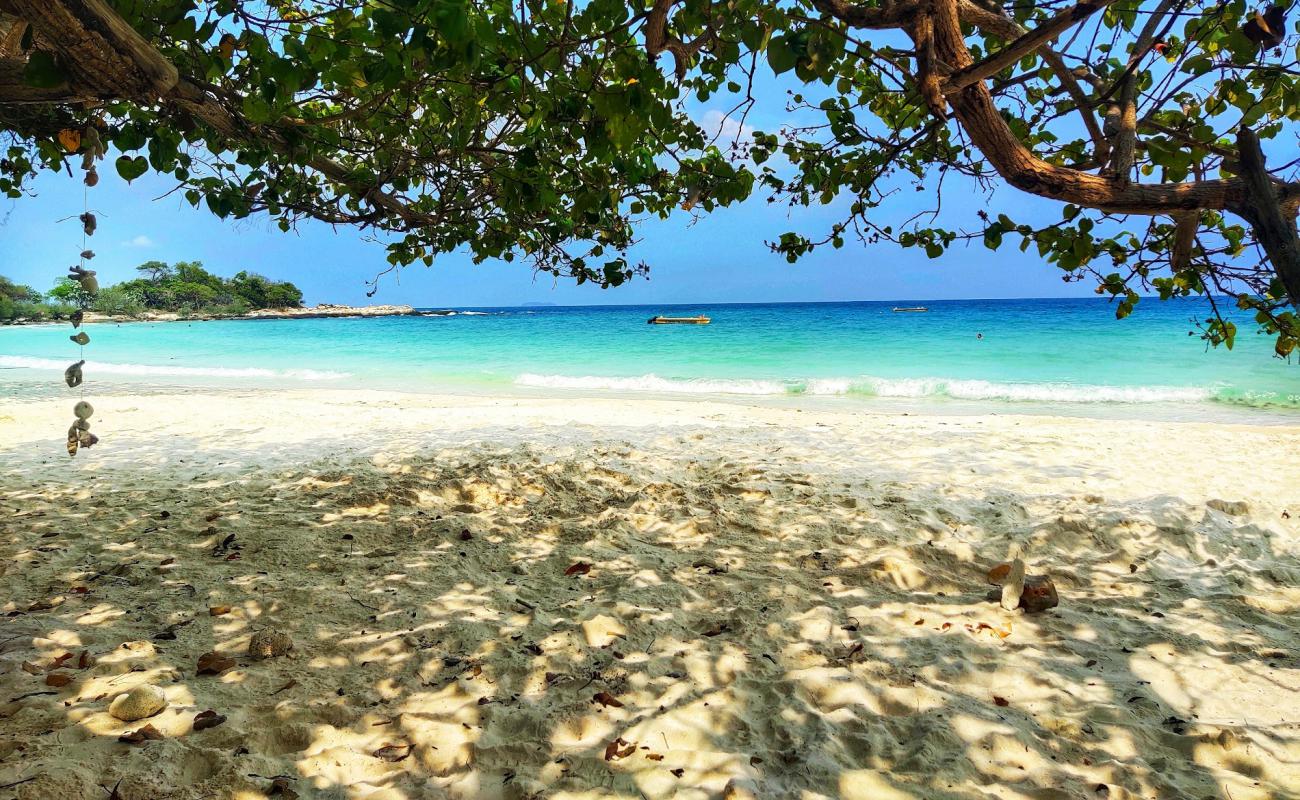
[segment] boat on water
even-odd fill
[[[647,320],[648,324],[684,324],[705,325],[710,324],[711,320],[708,316],[701,315],[693,317],[671,317],[658,315]]]
[[[920,306],[914,307],[893,307],[892,311],[896,313],[913,312],[927,312],[929,311],[928,307]]]

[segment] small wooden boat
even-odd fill
[[[928,307],[919,306],[915,307],[893,307],[892,311],[897,313],[910,312],[927,312],[929,311]]]
[[[702,315],[694,317],[670,317],[659,315],[649,319],[647,324],[683,324],[706,325],[712,322],[710,318]]]

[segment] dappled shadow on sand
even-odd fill
[[[406,800],[442,797],[919,798],[1282,797],[1300,783],[1299,571],[1289,542],[1267,523],[1161,496],[1119,505],[1094,496],[988,494],[942,487],[844,481],[765,465],[664,455],[600,443],[563,460],[525,449],[466,449],[425,457],[224,473],[179,488],[142,469],[83,487],[9,481],[0,493],[0,549],[12,587],[0,628],[0,797],[91,799],[115,787],[119,798],[262,798],[276,780],[300,797]],[[1008,614],[987,600],[983,576],[1014,544],[1058,583],[1062,607],[1041,615]],[[105,713],[112,696],[142,681],[162,686],[171,704],[150,722],[166,738],[131,747],[116,737],[145,723],[121,723]],[[267,626],[291,633],[297,648],[287,657],[254,662],[245,655],[250,633]],[[220,676],[196,675],[197,657],[214,649],[239,661]],[[229,717],[220,727],[195,733],[191,720],[207,708]],[[46,686],[50,668],[66,652],[55,673],[72,678],[66,686]]]

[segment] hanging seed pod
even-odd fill
[[[74,265],[69,268],[69,277],[78,281],[81,285],[83,290],[91,294],[95,294],[99,291],[99,287],[96,276],[96,272],[92,270],[87,270],[79,266]]]
[[[83,170],[89,170],[94,168],[95,154],[89,150],[85,150],[82,154],[82,161],[81,165]]]
[[[81,137],[82,144],[87,152],[94,156],[102,157],[106,151],[105,147],[100,136],[99,130],[93,126],[87,126]]]
[[[90,342],[90,338],[85,331],[82,331],[68,338],[79,345],[84,346]]]
[[[78,433],[78,443],[82,449],[89,449],[99,442],[98,437],[88,431],[83,430]]]
[[[94,411],[93,406],[88,402],[83,400],[77,402],[74,408],[74,415],[81,420],[87,420],[93,415]]]
[[[99,177],[96,169],[93,165],[87,169],[83,180],[86,186],[93,187],[97,185],[99,181]]]
[[[67,367],[65,371],[65,381],[69,388],[74,388],[83,382],[83,378],[82,367],[86,361],[81,360]]]
[[[79,432],[75,426],[69,429],[66,446],[69,457],[75,456],[79,447]]]
[[[95,258],[95,253],[90,250],[85,250],[80,253],[80,257],[87,260]]]
[[[83,225],[84,232],[92,237],[97,227],[97,219],[94,213],[87,212],[78,216]]]
[[[71,314],[69,318],[71,323],[75,329],[79,328],[84,318],[84,310],[78,309]]]
[[[58,137],[59,143],[70,153],[75,153],[80,149],[82,138],[80,131],[70,129],[59,130]]]
[[[75,429],[79,431],[84,431],[89,430],[90,424],[87,420],[81,419],[77,419],[72,426]]]

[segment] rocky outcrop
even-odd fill
[[[190,321],[202,321],[218,319],[287,319],[343,317],[413,316],[421,314],[409,305],[375,305],[358,307],[334,304],[320,304],[310,307],[254,310],[241,315],[229,315],[202,313],[181,314],[177,312],[147,311],[137,316],[110,315],[87,311],[84,315],[83,323],[114,323],[140,321],[155,322]],[[12,324],[25,324],[28,320],[17,320]]]

